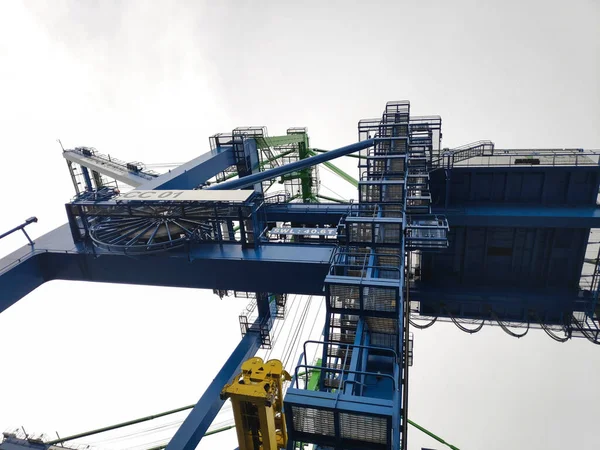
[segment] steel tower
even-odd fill
[[[497,324],[512,336],[523,336],[531,328],[541,328],[557,342],[580,336],[598,344],[598,266],[600,244],[589,236],[600,226],[598,153],[581,149],[497,150],[491,141],[480,141],[451,150],[441,147],[441,120],[439,116],[413,117],[408,101],[388,102],[381,117],[358,122],[358,142],[326,153],[310,148],[306,128],[290,128],[284,136],[268,137],[265,128],[241,128],[211,137],[211,151],[161,176],[145,169],[142,163],[118,161],[87,147],[63,151],[77,194],[66,206],[68,223],[0,260],[0,312],[46,281],[54,279],[98,281],[215,289],[220,296],[242,291],[255,299],[250,313],[240,318],[242,340],[168,445],[168,450],[194,449],[222,405],[221,391],[260,346],[270,346],[273,321],[284,311],[287,293],[324,295],[327,311],[323,340],[304,342],[304,356],[294,371],[283,402],[288,449],[295,448],[295,442],[313,443],[323,449],[406,449],[408,374],[412,359],[411,326],[426,328],[438,320],[450,320],[465,332],[476,333],[485,324]],[[316,166],[353,153],[359,160],[358,203],[321,203]],[[117,182],[135,187],[132,191],[121,193]],[[284,189],[274,194],[268,192],[279,181]],[[309,359],[317,348],[319,359]]]

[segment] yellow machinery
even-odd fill
[[[230,398],[232,405],[239,445],[239,450],[274,450],[286,448],[287,436],[283,406],[283,382],[291,379],[289,373],[284,370],[280,360],[271,360],[264,362],[260,357],[254,357],[241,364],[242,373],[234,379],[232,383],[225,386],[221,392],[221,399]]]

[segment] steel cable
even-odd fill
[[[562,343],[567,342],[565,341],[569,340],[569,336],[567,335],[564,337],[560,337],[555,334],[543,321],[535,311],[534,312],[535,318],[537,319],[540,324],[541,328],[545,331],[547,335],[557,342]]]
[[[430,327],[437,321],[438,317],[436,315],[431,321],[424,325],[420,325],[416,323],[416,322],[409,318],[409,321],[411,325],[418,329],[422,330],[426,329]]]
[[[491,313],[493,317],[504,331],[508,334],[513,337],[520,338],[525,336],[528,332],[530,328],[530,322],[528,319],[526,331],[521,334],[514,333],[514,332],[507,327],[493,311],[491,311]]]
[[[583,335],[591,342],[597,345],[600,345],[600,340],[599,342],[597,338],[594,338],[588,335],[588,333],[583,327],[579,321],[579,320],[574,317],[576,316],[572,316],[572,320]]]
[[[442,305],[443,310],[445,310],[453,323],[457,326],[460,330],[469,334],[474,334],[478,332],[483,328],[485,321],[486,320],[482,320],[481,324],[479,324],[476,328],[472,329],[465,327],[460,323],[458,321],[450,312],[448,309],[443,306]]]

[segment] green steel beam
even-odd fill
[[[273,161],[288,155],[295,152],[295,148],[290,150],[284,151],[277,155],[264,161],[259,164],[259,167],[262,168],[269,163]],[[225,177],[223,181],[225,181],[234,177],[238,175],[238,172],[234,172]]]
[[[171,410],[161,413],[117,424],[74,435],[73,435],[47,442],[44,444],[50,445],[54,445],[89,436],[135,424],[147,421],[193,408],[196,405],[189,405],[183,407]]]
[[[310,150],[314,152],[321,153],[326,153],[329,151],[325,150],[316,148],[311,148]],[[344,156],[349,157],[361,159],[364,159],[364,157],[359,156],[361,155],[353,154],[349,154]]]
[[[318,194],[317,197],[323,199],[338,203],[347,203],[346,201],[327,196],[320,194]]]
[[[320,378],[321,374],[321,370],[317,369],[313,369],[311,374],[309,378],[309,380],[307,388],[309,390],[316,391],[318,388]],[[322,364],[322,360],[318,358],[316,365],[317,366],[321,366]]]
[[[407,418],[407,422],[412,426],[418,429],[434,439],[440,443],[445,445],[449,447],[450,449],[455,450],[460,450],[460,449],[448,443],[441,438],[437,436],[433,433],[419,425]]]
[[[330,162],[324,162],[323,164],[332,171],[336,174],[355,187],[358,187],[358,181],[353,177]],[[309,152],[310,156],[314,156],[317,154],[313,151],[316,149],[310,149]]]
[[[114,430],[123,427],[140,423],[179,412],[191,409],[196,405],[192,404],[164,412],[125,422],[97,429],[91,431],[69,436],[44,443],[47,445],[55,445],[108,431]],[[407,422],[412,426],[420,430],[440,443],[445,445],[453,450],[461,450],[458,448],[448,443],[433,433],[407,418]],[[320,376],[320,370],[316,369],[310,369],[311,375],[309,382],[309,390],[314,384],[314,380]],[[234,428],[235,424],[206,432],[204,436],[212,435]],[[161,450],[167,447],[166,443],[165,445],[154,447],[147,450]],[[319,360],[316,365],[321,366],[321,360]],[[298,376],[306,374],[302,373]]]
[[[312,177],[312,167],[308,167],[300,171],[302,198],[304,203],[310,203],[314,198],[312,192],[313,182],[315,181]],[[300,141],[298,147],[299,153],[299,160],[305,159],[313,155],[310,151],[309,146],[308,135],[305,133],[301,134],[293,134],[290,136],[299,136],[303,138],[301,142]]]
[[[235,425],[229,425],[231,426],[226,426],[221,428],[206,432],[204,435],[204,437],[219,433],[230,429],[235,428]],[[146,450],[162,450],[166,448],[168,444],[158,446]]]
[[[286,145],[296,144],[304,142],[306,134],[302,133],[296,133],[282,136],[263,136],[255,137],[258,149],[261,149],[271,147],[277,147],[281,146]]]

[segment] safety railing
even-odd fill
[[[155,171],[146,169],[144,164],[139,162],[127,163],[128,162],[109,156],[111,155],[99,153],[95,148],[87,147],[77,147],[73,149],[67,150],[96,160],[107,166],[110,166],[118,170],[132,171],[149,180],[159,176]]]
[[[596,151],[579,149],[553,149],[509,150],[495,149],[493,155],[476,155],[476,158],[468,158],[459,160],[453,158],[452,153],[443,154],[441,159],[435,162],[434,168],[471,167],[493,167],[497,166],[520,167],[526,168],[544,166],[544,167],[567,166],[594,166],[599,164],[600,160],[600,151]]]
[[[377,273],[384,271],[387,275],[386,278],[391,279],[400,279],[400,267],[403,256],[386,253],[382,254],[386,257],[388,264],[374,264],[370,263],[371,257],[375,262],[378,260],[377,256],[381,256],[376,252],[372,252],[366,249],[363,253],[357,249],[347,250],[340,247],[336,251],[333,257],[332,263],[329,269],[329,275],[334,276],[340,276],[365,279],[366,278],[376,278]]]
[[[30,224],[38,221],[39,220],[35,217],[31,217],[27,219],[26,218],[25,222],[4,233],[0,235],[0,239],[1,239],[17,231],[21,230],[26,237],[29,242],[33,247],[34,243],[26,232],[25,227]]]
[[[300,364],[296,367],[292,381],[292,385],[299,389],[307,389],[308,385],[309,377],[315,370],[319,370],[321,379],[338,380],[325,387],[331,390],[344,392],[346,386],[351,385],[351,391],[346,393],[352,395],[356,395],[354,390],[357,385],[365,384],[361,381],[368,377],[373,377],[377,379],[390,379],[393,391],[398,391],[398,385],[397,381],[399,374],[399,369],[398,364],[400,360],[398,354],[395,350],[385,347],[359,345],[351,343],[345,343],[330,341],[307,340],[303,346],[303,354],[301,355]],[[348,369],[352,352],[356,350],[361,351],[374,352],[391,356],[394,361],[392,374],[386,374],[382,373]],[[314,353],[318,352],[320,347],[327,346],[327,349],[335,347],[341,351],[338,352],[328,352],[343,355],[343,360],[339,363],[328,366],[324,364],[320,366],[310,365],[307,360],[307,344],[316,346],[317,347]],[[356,379],[348,379],[347,375],[356,375]],[[304,385],[302,388],[298,382],[302,379]]]
[[[112,199],[121,193],[119,190],[112,187],[104,186],[99,189],[92,190],[90,191],[88,190],[77,195],[71,201],[89,201],[93,202],[100,201],[107,201]]]
[[[386,217],[403,218],[403,202],[400,202],[394,203],[384,203],[386,204],[370,203],[365,204],[355,203],[351,204],[348,213],[348,217]]]
[[[442,249],[448,247],[448,234],[449,228],[447,220],[444,216],[420,216],[416,215],[410,217],[407,223],[405,236],[406,238],[406,246],[411,249]]]
[[[351,246],[399,246],[402,238],[402,218],[384,217],[362,217],[350,216],[345,219],[343,226],[340,228],[342,232],[339,237],[339,241]]]
[[[242,337],[251,332],[258,333],[261,338],[261,348],[270,350],[272,341],[271,338],[271,330],[273,326],[274,320],[277,316],[277,304],[274,298],[272,299],[265,299],[262,301],[268,301],[270,315],[267,317],[261,317],[258,310],[257,299],[251,300],[247,306],[242,311],[239,316],[239,322],[241,334]]]
[[[264,203],[269,204],[275,204],[286,203],[290,201],[291,197],[291,195],[287,192],[279,192],[274,194],[268,195],[264,197]]]
[[[12,429],[8,429],[2,433],[3,437],[6,441],[7,448],[46,448],[47,444],[43,444],[51,440],[49,436],[44,433],[26,433],[20,428],[16,428]],[[78,444],[68,444],[68,447],[61,443],[60,448],[66,450],[94,450],[98,447],[86,444]],[[60,447],[51,447],[55,449]]]

